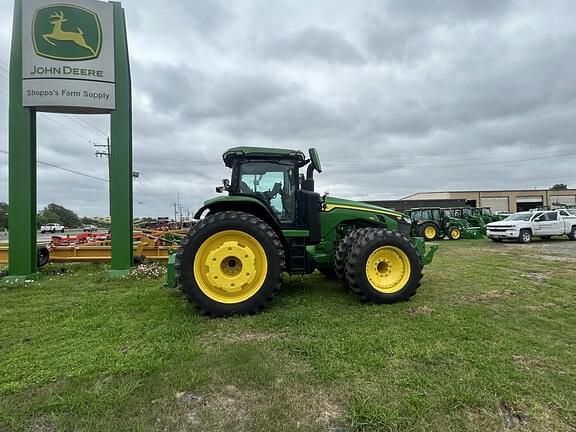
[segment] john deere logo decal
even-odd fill
[[[78,6],[62,4],[54,4],[37,9],[34,15],[32,29],[32,34],[34,49],[39,56],[59,60],[75,61],[95,59],[100,55],[102,40],[102,31],[98,17],[94,12]]]

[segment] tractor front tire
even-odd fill
[[[335,251],[333,263],[334,270],[337,277],[343,284],[347,284],[346,275],[346,263],[349,251],[360,235],[373,228],[357,228],[349,233],[339,241]]]
[[[455,226],[451,226],[453,227],[449,227],[447,231],[448,238],[451,240],[457,240],[461,239],[462,233],[460,228]]]
[[[277,234],[266,222],[251,214],[234,211],[227,211],[209,215],[191,228],[188,234],[182,241],[176,257],[175,265],[177,284],[190,302],[196,305],[202,313],[212,316],[227,316],[235,314],[253,314],[261,311],[280,288],[282,283],[282,275],[285,265],[285,258],[283,246]]]
[[[348,285],[352,291],[356,293],[362,301],[384,304],[393,303],[409,299],[416,291],[419,286],[422,275],[422,264],[415,248],[408,239],[397,232],[390,231],[386,229],[375,229],[364,232],[353,245],[348,256],[346,268],[346,274]]]
[[[437,239],[439,231],[437,226],[434,223],[430,222],[425,222],[420,226],[419,231],[420,236],[424,238],[425,241],[432,241]]]

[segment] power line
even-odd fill
[[[97,177],[89,174],[74,170],[64,167],[51,163],[39,160],[37,160],[37,164],[59,169],[70,173],[88,178],[96,180],[103,182],[108,183],[108,180],[103,178]],[[0,152],[8,155],[9,153],[8,151],[0,149]]]
[[[48,116],[44,114],[41,117],[59,126],[59,127],[63,128],[67,130],[71,133],[89,142],[91,140],[90,139],[83,135],[75,131],[51,117]],[[44,113],[40,113],[38,114],[42,114]]]
[[[69,116],[65,118],[68,118],[74,120],[85,127],[85,128],[89,129],[94,132],[96,132],[100,134],[105,137],[109,137],[109,134],[85,122],[81,119],[77,117],[73,116]]]
[[[138,181],[142,186],[150,188],[152,186],[151,190],[152,189],[153,190],[160,195],[171,201],[173,200],[173,197],[170,197],[159,190],[154,188],[154,185],[150,183],[155,183],[155,181],[149,179],[148,178],[148,177],[141,173],[140,172],[140,177],[145,178],[143,179],[148,179],[147,185],[142,182],[143,181]]]
[[[398,161],[392,164],[387,164],[377,163],[377,168],[394,168],[400,166],[400,168],[420,167],[421,168],[456,168],[465,167],[488,166],[514,163],[562,158],[568,156],[576,155],[576,152],[572,152],[550,156],[524,159],[508,160],[493,160],[484,162],[465,164],[459,162],[464,159],[450,161],[448,165],[440,163],[442,164],[403,163],[402,161]],[[326,166],[333,166],[351,168],[367,168],[374,164],[355,164],[327,162]]]

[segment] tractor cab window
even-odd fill
[[[293,222],[295,218],[296,202],[295,180],[296,170],[293,164],[274,163],[262,162],[248,162],[240,165],[240,179],[239,190],[241,194],[254,195],[269,204],[272,209],[281,221],[288,223]]]
[[[492,214],[491,209],[489,208],[482,208],[482,215],[486,215],[491,216]]]
[[[433,220],[437,221],[440,220],[440,209],[433,209],[432,212],[432,220]]]
[[[427,209],[428,210],[422,210],[422,220],[430,220],[432,219],[432,215],[431,210]]]

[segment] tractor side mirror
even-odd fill
[[[322,173],[322,169],[318,153],[316,149],[315,148],[311,148],[310,147],[309,152],[311,163],[313,167],[318,173]]]
[[[218,193],[222,193],[225,191],[229,191],[230,187],[230,181],[227,179],[223,179],[222,181],[223,185],[221,186],[216,187],[216,192]]]

